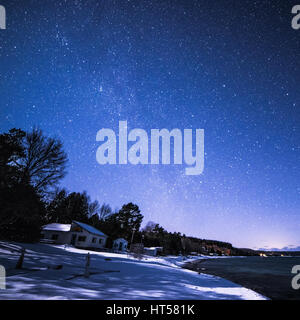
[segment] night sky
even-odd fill
[[[28,130],[37,125],[48,135],[60,138],[69,157],[68,176],[60,183],[70,191],[87,191],[92,199],[108,203],[114,208],[131,201],[138,204],[146,222],[152,220],[169,230],[203,238],[227,241],[238,247],[268,248],[300,245],[300,111],[300,32],[291,28],[291,9],[298,1],[182,0],[157,1],[93,0],[0,0],[0,4],[6,6],[7,30],[0,30],[0,128],[2,133],[14,127]],[[185,176],[185,165],[99,165],[96,160],[96,151],[100,143],[96,141],[96,133],[102,128],[111,128],[117,132],[119,120],[128,120],[128,128],[156,129],[205,129],[205,168],[203,174],[196,176]]]

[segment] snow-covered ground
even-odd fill
[[[198,273],[180,268],[183,263],[200,257],[195,257],[185,260],[181,257],[144,257],[141,261],[125,254],[101,253],[68,247],[43,244],[21,244],[27,249],[22,270],[16,270],[15,266],[19,256],[20,244],[0,242],[0,264],[6,268],[6,289],[0,290],[0,299],[193,299],[256,299],[266,299],[260,294],[218,277]],[[90,252],[90,278],[83,277],[86,256]],[[59,265],[63,267],[59,269],[54,269]]]

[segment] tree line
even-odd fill
[[[178,232],[169,232],[155,222],[150,222],[141,230],[141,225],[144,218],[137,204],[130,203],[124,204],[121,209],[112,210],[109,204],[104,203],[100,205],[98,201],[92,201],[86,192],[69,192],[63,188],[58,188],[59,182],[65,177],[68,158],[59,139],[45,136],[40,129],[34,128],[29,133],[19,129],[12,129],[6,133],[0,134],[0,238],[5,240],[25,242],[34,242],[40,239],[42,226],[49,223],[64,223],[68,224],[75,220],[90,224],[109,236],[108,247],[112,246],[112,241],[117,238],[124,238],[130,242],[134,234],[133,242],[139,242],[148,247],[163,247],[165,254],[186,254],[192,252],[200,253],[204,251],[212,253],[221,253],[225,249],[233,250],[231,244],[216,241],[204,240],[185,236]]]
[[[137,205],[130,203],[123,205],[121,209],[113,211],[109,205],[105,203],[101,205],[96,201],[92,201],[86,192],[69,192],[65,189],[58,188],[58,183],[66,176],[67,156],[60,140],[45,136],[41,130],[35,128],[30,132],[26,132],[20,129],[12,129],[8,132],[0,135],[0,239],[28,242],[39,241],[42,226],[49,223],[70,223],[74,220],[88,223],[102,230],[112,237],[120,237],[129,238],[133,228],[139,231],[143,218]]]

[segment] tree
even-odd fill
[[[46,222],[44,196],[49,187],[54,186],[65,174],[65,167],[67,159],[66,155],[62,149],[62,145],[60,141],[50,138],[45,137],[40,130],[34,130],[30,133],[26,133],[19,129],[12,129],[7,133],[0,134],[0,238],[19,241],[33,241],[39,239],[42,224]]]
[[[65,189],[56,189],[53,198],[48,204],[46,208],[47,215],[46,213],[47,224],[48,223],[57,223],[61,221],[62,221],[62,216],[63,218],[66,214],[66,205],[68,193]]]
[[[109,216],[112,214],[112,210],[110,206],[107,204],[103,203],[101,207],[100,206],[99,214],[99,218],[100,220],[104,220]]]
[[[131,235],[133,228],[137,231],[139,231],[143,219],[143,215],[141,214],[138,206],[132,203],[128,203],[128,204],[122,206],[120,210],[117,215],[117,219],[123,230],[126,235],[127,239]]]
[[[18,183],[21,177],[22,172],[23,168],[21,164],[21,160],[23,160],[25,156],[24,148],[23,144],[23,140],[26,134],[25,132],[19,129],[10,129],[9,133],[5,133],[0,135],[0,188],[9,188]]]
[[[95,205],[96,202],[97,204],[97,208],[94,209],[94,214],[90,214],[92,213],[90,211],[89,219],[88,223],[98,229],[101,229],[102,225],[101,222],[104,222],[111,214],[112,216],[112,211],[111,207],[107,204],[103,203],[100,208],[99,210],[99,205],[97,201],[96,201],[91,204],[92,207],[96,206]]]
[[[143,219],[143,215],[141,214],[138,206],[132,203],[127,204],[122,206],[119,212],[111,214],[104,220],[100,220],[99,225],[99,229],[113,238],[122,237],[130,241],[134,227],[137,232],[139,230],[141,223]]]
[[[73,192],[67,197],[66,202],[66,216],[67,218],[65,223],[71,223],[73,219],[74,220],[77,220],[82,222],[86,222],[88,221],[89,213],[89,198],[86,193],[87,192],[79,193]]]
[[[98,201],[96,200],[92,202],[91,201],[89,197],[88,202],[89,202],[88,209],[88,216],[91,217],[95,215],[98,215],[99,210],[100,210]]]
[[[144,232],[153,232],[156,227],[158,224],[152,221],[149,221],[143,229]]]
[[[100,220],[98,214],[99,206],[98,201],[92,201],[86,192],[80,193],[73,192],[69,194],[65,189],[60,189],[62,190],[57,190],[53,198],[47,206],[47,218],[48,222],[63,223],[70,223],[75,220],[88,223],[92,225],[97,228],[99,228],[99,222]]]
[[[21,160],[21,164],[23,173],[21,183],[29,184],[33,186],[37,191],[42,192],[53,186],[61,179],[65,176],[66,172],[67,154],[63,151],[62,144],[59,140],[47,137],[45,137],[40,129],[35,129],[31,132],[26,134],[23,144],[25,156]]]
[[[32,186],[19,184],[12,188],[2,189],[0,193],[0,235],[1,239],[25,242],[30,242],[37,241],[40,237],[41,226],[44,224],[45,208],[43,201]]]

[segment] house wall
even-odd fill
[[[69,232],[59,231],[48,230],[44,230],[40,233],[43,235],[44,235],[44,239],[50,240],[52,241],[56,244],[66,244],[70,243],[70,236]],[[52,240],[52,236],[54,235],[56,235],[58,236],[57,240]]]
[[[72,234],[76,235],[76,240],[74,244],[74,246],[82,248],[104,248],[106,244],[107,237],[92,234],[83,229],[82,230],[81,232],[69,231],[66,232],[62,231],[43,230],[41,233],[44,235],[44,239],[48,239],[52,241],[56,244],[72,244]],[[57,240],[52,240],[52,235],[58,235],[58,236]],[[79,241],[81,237],[86,237],[85,241]],[[93,238],[96,238],[96,242],[94,244],[93,242]],[[101,239],[101,243],[99,243],[99,239]]]
[[[120,251],[126,251],[128,246],[128,242],[125,240],[121,240],[122,239],[118,240],[115,240],[113,243],[113,249],[117,251],[119,251],[119,248],[121,242],[122,244],[122,250]]]
[[[147,255],[152,256],[156,256],[163,251],[162,248],[159,247],[155,248],[151,248],[145,247],[144,249],[144,253]]]
[[[157,254],[157,250],[155,249],[144,248],[144,253],[147,255],[152,256],[156,256]]]
[[[95,235],[90,233],[83,229],[82,228],[82,232],[76,232],[70,231],[71,236],[70,237],[70,244],[73,233],[75,235],[76,233],[76,237],[75,246],[83,248],[104,248],[105,246],[107,237],[103,236]],[[79,241],[79,237],[86,237],[85,241]],[[93,238],[96,238],[96,242],[94,243],[92,242]],[[99,243],[99,239],[101,239],[101,243]]]

